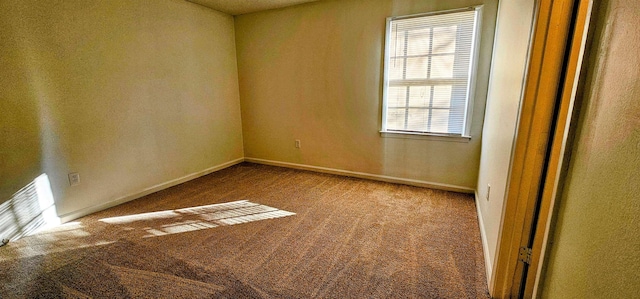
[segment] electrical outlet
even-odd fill
[[[486,200],[488,201],[490,198],[491,185],[489,184],[487,184]]]
[[[75,186],[80,184],[80,177],[79,173],[75,172],[77,173],[69,173],[68,176],[70,186]]]
[[[295,140],[295,148],[299,148],[297,149],[301,148],[301,145],[300,140]]]

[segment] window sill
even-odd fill
[[[429,133],[416,133],[410,132],[388,131],[380,131],[381,137],[390,138],[413,139],[420,139],[437,141],[456,142],[468,143],[471,139],[471,136],[448,135],[444,135]]]

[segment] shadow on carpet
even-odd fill
[[[238,280],[230,273],[224,270],[213,272],[148,248],[124,239],[111,244],[68,252],[62,256],[39,256],[0,263],[0,280],[3,285],[0,298],[161,298],[261,298],[270,296]],[[11,273],[10,278],[6,273]]]

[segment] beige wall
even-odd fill
[[[482,145],[477,190],[477,203],[487,263],[488,278],[491,279],[491,272],[495,258],[510,165],[526,68],[534,8],[534,1],[526,0],[500,1],[498,12],[496,35],[482,139]],[[490,194],[487,200],[487,190],[490,183]]]
[[[41,173],[47,173],[50,179],[59,215],[64,215],[84,208],[101,205],[108,201],[242,157],[243,152],[233,17],[181,0],[38,1],[34,0],[2,0],[0,4],[0,112],[0,126],[2,137],[0,141],[0,202],[6,199]],[[68,172],[80,172],[81,185],[68,187]]]
[[[480,139],[492,47],[497,0],[426,1],[422,0],[342,0],[316,2],[283,9],[236,16],[236,29],[245,157],[316,166],[458,186],[474,190],[476,185],[480,150]],[[389,138],[380,136],[381,120],[381,90],[385,24],[385,17],[464,7],[485,2],[477,83],[470,142],[455,142],[436,140]],[[294,139],[301,139],[301,149],[295,149]]]
[[[609,0],[602,2],[597,9],[597,34],[592,46],[586,92],[573,149],[569,173],[559,205],[558,218],[550,250],[546,275],[543,281],[542,298],[638,298],[640,287],[640,78],[640,56],[638,50],[640,43],[640,2],[633,0]]]

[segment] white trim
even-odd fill
[[[179,178],[162,183],[156,185],[131,194],[126,195],[110,201],[97,205],[88,207],[58,216],[63,223],[103,210],[131,201],[142,197],[180,184],[194,179],[232,166],[243,162],[245,158],[239,158],[234,160],[217,165],[198,172],[193,173]]]
[[[262,159],[248,157],[244,157],[246,162],[283,167],[296,169],[313,171],[318,172],[365,179],[416,186],[442,190],[473,194],[475,190],[471,188],[454,185],[431,182],[426,181],[403,178],[374,174],[344,170],[339,169],[316,166],[301,164],[277,161]]]
[[[475,6],[476,17],[475,15],[474,32],[474,37],[472,40],[472,48],[473,52],[470,57],[471,60],[470,65],[467,97],[465,113],[466,113],[463,122],[463,135],[470,135],[476,92],[478,66],[480,58],[480,48],[481,46],[483,9],[484,5]]]
[[[386,19],[395,20],[409,19],[411,18],[429,16],[433,16],[437,15],[453,13],[477,10],[481,9],[484,5],[474,5],[476,6],[472,6],[452,9],[436,11],[433,12],[421,13],[391,17],[390,17]]]
[[[393,138],[414,139],[419,139],[437,141],[455,142],[468,143],[473,138],[470,136],[450,135],[442,134],[426,133],[422,133],[402,131],[380,131],[380,136],[383,137]]]
[[[492,280],[492,268],[493,264],[490,257],[489,250],[489,245],[487,240],[486,231],[483,219],[482,211],[479,204],[480,199],[478,195],[477,190],[475,190],[475,203],[477,211],[478,220],[483,248],[485,264],[486,276],[488,286]]]
[[[381,128],[380,133],[391,133],[387,128],[387,100],[389,84],[389,68],[391,52],[390,45],[392,30],[392,22],[397,21],[415,18],[428,17],[439,15],[465,12],[470,11],[474,12],[473,36],[471,40],[471,50],[468,74],[466,98],[462,123],[461,134],[463,138],[470,138],[473,109],[476,95],[477,74],[478,62],[480,57],[482,22],[484,4],[480,5],[472,6],[453,9],[407,15],[387,17],[385,23],[385,37],[383,61],[382,86]],[[429,132],[424,132],[425,135],[433,134],[438,135],[437,133]],[[409,130],[404,132],[412,134]],[[383,135],[381,137],[388,137]]]
[[[382,82],[381,86],[382,90],[382,105],[381,109],[382,113],[381,118],[381,131],[386,131],[387,113],[387,108],[388,80],[388,74],[390,55],[390,48],[391,25],[392,17],[387,17],[385,23],[385,43],[383,51],[384,55],[383,66]]]

